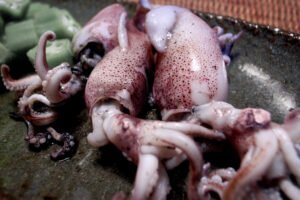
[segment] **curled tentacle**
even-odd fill
[[[61,102],[67,99],[71,96],[76,94],[77,92],[81,90],[82,86],[82,83],[80,78],[73,74],[67,63],[64,63],[60,65],[51,70],[49,70],[42,84],[45,95],[52,104],[56,104]]]
[[[51,31],[47,31],[40,37],[36,53],[35,68],[36,73],[39,75],[40,79],[44,80],[48,71],[49,67],[46,58],[46,45],[48,40],[53,41],[56,37],[55,33]]]
[[[228,182],[223,182],[221,177],[219,176],[215,176],[211,177],[202,177],[198,188],[199,196],[202,199],[211,199],[210,194],[210,193],[214,192],[213,193],[217,194],[220,199],[223,195],[223,193],[225,189],[228,184]]]
[[[208,163],[204,165],[204,175],[201,179],[200,183],[198,187],[199,197],[202,199],[212,199],[211,193],[216,194],[217,194],[220,199],[221,199],[229,181],[236,175],[236,171],[232,168],[231,167],[224,169],[219,169],[211,171],[210,167],[211,169],[210,163]]]
[[[241,37],[242,33],[242,31],[236,34],[228,33],[223,34],[222,31],[220,31],[218,36],[219,44],[221,48],[223,56],[223,60],[224,60],[226,66],[230,66],[229,65],[231,61],[230,54],[233,46],[236,40],[237,40]],[[217,30],[217,32],[219,31],[221,30]]]
[[[25,137],[25,141],[27,141],[30,147],[35,149],[39,149],[49,145],[51,142],[51,136],[47,132],[43,133],[42,132],[36,133],[35,133],[33,125],[28,121],[26,119],[25,121],[27,128],[27,132]]]
[[[54,128],[50,127],[46,130],[48,130],[52,137],[55,142],[58,143],[62,144],[62,147],[54,152],[52,152],[50,156],[52,160],[61,160],[67,158],[71,156],[75,153],[77,145],[76,146],[76,142],[74,136],[73,136],[68,133],[58,133]]]
[[[93,69],[91,68],[94,68],[97,64],[98,63],[99,63],[102,58],[102,56],[98,54],[93,52],[91,49],[87,48],[88,49],[83,50],[80,57],[80,62],[78,64],[85,68],[85,67]],[[81,70],[83,70],[82,68]],[[85,66],[86,65],[88,66]]]
[[[31,148],[35,150],[39,150],[40,149],[48,146],[54,142],[62,146],[61,148],[51,153],[50,156],[52,160],[61,160],[69,157],[73,155],[73,154],[76,150],[77,145],[74,137],[68,133],[58,133],[54,128],[50,127],[46,130],[48,131],[35,133],[34,127],[33,126],[29,121],[25,120],[25,121],[27,128],[27,133],[25,137],[25,139],[28,143]]]
[[[243,32],[242,31],[236,34],[228,33],[223,34],[222,32],[219,36],[218,34],[218,37],[219,43],[223,53],[224,54],[229,56],[234,43],[235,43],[235,41],[239,39],[241,36]]]
[[[34,89],[39,87],[41,84],[41,80],[38,75],[30,75],[22,78],[18,80],[14,80],[10,75],[10,70],[8,65],[3,64],[1,67],[1,71],[2,77],[3,82],[6,88],[11,91],[21,91],[25,90],[26,96],[30,95]]]
[[[240,191],[243,191],[242,188],[253,184],[261,178],[266,173],[274,159],[279,149],[279,145],[271,124],[271,117],[269,112],[259,109],[248,108],[240,110],[224,102],[211,102],[211,103],[199,106],[193,110],[194,114],[202,122],[209,125],[214,129],[225,132],[224,133],[237,150],[242,160],[240,169],[239,169],[234,177],[229,183],[224,193],[223,198],[227,200],[241,198]]]
[[[40,94],[34,94],[29,97],[21,97],[19,100],[18,105],[20,113],[25,113],[27,108],[32,108],[33,104],[36,102],[40,102],[48,106],[52,105],[51,104],[49,100],[44,96]]]
[[[230,181],[224,193],[223,198],[227,200],[232,200],[242,198],[242,196],[239,196],[241,191],[246,191],[242,189],[254,183],[260,179],[266,171],[272,162],[278,150],[278,143],[275,137],[273,132],[269,130],[263,130],[255,136],[255,146],[252,150],[249,149],[248,153],[251,159],[247,160],[249,162],[242,162],[242,166],[237,172],[236,176]]]
[[[54,122],[58,117],[58,113],[53,110],[49,107],[51,104],[48,99],[44,96],[40,94],[34,94],[29,97],[24,96],[19,99],[18,105],[20,114],[28,121],[38,126],[45,125],[47,125]],[[40,103],[46,106],[46,110],[38,111],[33,108],[33,107],[35,103]]]
[[[126,114],[122,114],[120,111],[120,104],[113,102],[105,102],[94,107],[92,115],[93,119],[93,123],[99,121],[101,125],[94,128],[93,134],[89,134],[88,140],[92,145],[96,146],[107,143],[107,139],[119,148],[129,160],[131,160],[138,165],[138,173],[136,177],[136,183],[133,192],[134,199],[145,199],[151,194],[158,179],[145,180],[146,175],[144,169],[152,171],[154,175],[157,173],[158,168],[158,161],[168,159],[178,154],[178,150],[187,156],[190,162],[190,173],[188,185],[189,190],[188,193],[190,199],[197,199],[197,186],[200,179],[202,166],[202,156],[195,142],[190,137],[179,131],[161,127],[160,121],[149,121],[138,119]],[[147,164],[149,165],[144,166],[144,159],[152,161]],[[140,186],[140,178],[146,181]]]

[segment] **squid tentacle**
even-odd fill
[[[51,135],[54,140],[59,143],[62,143],[62,147],[59,149],[51,153],[51,155],[50,155],[52,160],[59,160],[64,159],[70,156],[76,151],[76,146],[77,148],[76,142],[74,136],[73,136],[68,133],[61,133],[57,132],[54,128],[50,127],[47,130]]]
[[[199,196],[202,199],[209,199],[208,196],[209,193],[212,192],[216,193],[220,199],[223,195],[223,193],[228,184],[228,182],[222,182],[221,178],[218,176],[213,176],[212,178],[204,177],[202,177],[200,182],[198,190]]]
[[[199,196],[202,199],[207,199],[210,192],[212,192],[216,193],[219,197],[221,199],[225,190],[228,185],[229,181],[236,175],[236,171],[233,168],[229,167],[230,168],[222,169],[218,169],[211,172],[207,172],[207,175],[202,177],[198,188]],[[203,167],[207,169],[203,169],[206,171],[210,170],[210,163],[208,163]]]
[[[28,121],[29,121],[34,124],[40,126],[49,124],[55,121],[58,117],[58,113],[49,108],[50,104],[51,105],[50,101],[43,95],[39,94],[34,94],[29,97],[24,96],[19,99],[18,105],[20,114]],[[39,112],[34,110],[33,107],[34,103],[37,103],[35,102],[39,102],[49,107],[47,110],[43,112]]]
[[[56,36],[56,34],[52,31],[46,31],[40,38],[38,44],[36,56],[35,65],[35,70],[36,72],[42,80],[45,80],[46,75],[49,69],[49,67],[46,58],[46,45],[48,40],[53,41],[51,40],[55,40]]]
[[[165,168],[161,163],[159,166],[158,172],[159,174],[159,178],[157,186],[156,185],[155,189],[152,194],[151,197],[152,200],[162,200],[166,197],[170,190],[169,180],[167,172]]]
[[[235,43],[235,41],[239,39],[241,36],[243,32],[242,31],[236,34],[228,33],[221,34],[218,36],[219,44],[221,48],[224,55],[228,55],[229,56],[234,43]]]
[[[63,63],[50,71],[46,58],[46,44],[48,40],[54,40],[56,37],[55,33],[51,31],[46,31],[41,37],[38,45],[35,65],[35,69],[41,80],[43,80],[43,89],[45,92],[45,96],[49,99],[51,103],[55,104],[59,103],[64,100],[77,93],[81,89],[82,85],[80,78],[72,74],[72,70],[68,68],[68,63]]]
[[[251,161],[247,162],[243,162],[242,166],[237,172],[233,179],[230,181],[228,186],[224,192],[223,198],[227,200],[233,200],[237,198],[239,192],[242,188],[248,184],[256,181],[260,178],[270,165],[273,159],[277,152],[278,148],[278,143],[274,135],[273,131],[267,130],[263,130],[255,136],[256,147],[253,147],[254,151],[249,150],[248,152],[253,155]]]
[[[295,200],[299,199],[300,193],[300,189],[295,186],[288,178],[286,178],[281,180],[280,180],[279,184],[280,188],[291,200]]]
[[[190,163],[190,170],[188,182],[188,195],[189,199],[197,199],[198,194],[197,193],[197,186],[201,176],[202,164],[203,164],[202,159],[203,161],[202,155],[199,150],[196,144],[190,137],[185,135],[180,132],[172,130],[164,129],[159,129],[159,128],[151,133],[153,134],[153,135],[162,142],[170,145],[183,151],[191,162]]]
[[[43,88],[44,92],[45,90],[45,95],[53,105],[61,102],[67,99],[72,95],[74,95],[79,91],[82,89],[82,83],[79,77],[75,76],[72,72],[67,63],[62,63],[62,64],[58,66],[51,70],[49,70],[46,76],[44,81],[42,82]]]
[[[44,133],[38,132],[40,133],[35,133],[34,128],[31,122],[30,122],[26,120],[25,119],[25,123],[27,127],[27,132],[25,136],[25,139],[28,143],[30,147],[36,148],[40,148],[41,146],[45,146],[49,145],[51,140],[51,137],[48,132]]]
[[[153,155],[149,154],[140,154],[139,157],[138,168],[135,181],[134,188],[132,192],[132,199],[135,200],[144,199],[148,199],[150,196],[153,190],[159,179],[158,169],[159,167],[159,161],[157,157]]]
[[[300,164],[300,160],[293,143],[291,139],[287,133],[282,129],[276,128],[273,129],[273,130],[279,142],[280,149],[284,156],[284,158],[288,167],[292,173],[296,176],[298,183],[300,183],[300,167],[299,169]]]
[[[202,137],[207,139],[220,140],[222,140],[221,141],[225,139],[225,135],[221,132],[209,129],[205,127],[200,125],[187,122],[160,122],[161,129],[162,128],[164,128],[173,130],[178,131],[190,136],[198,137]]]
[[[41,81],[38,75],[30,75],[22,78],[18,80],[14,80],[10,75],[10,69],[8,65],[3,64],[1,67],[1,71],[2,77],[3,82],[6,88],[11,91],[21,91],[25,90],[33,85],[36,85],[32,88],[36,88],[41,85]],[[33,91],[35,89],[30,89],[28,90],[27,94],[31,94],[33,92],[29,92],[29,91]]]
[[[214,30],[216,30],[218,38],[219,44],[221,48],[223,56],[223,60],[224,60],[226,66],[230,66],[229,65],[231,61],[230,54],[233,46],[236,40],[238,40],[241,36],[243,32],[241,30],[240,32],[236,34],[228,33],[223,33],[224,31],[222,28],[217,26],[218,27],[214,27]]]

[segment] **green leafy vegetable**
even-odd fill
[[[70,40],[66,39],[59,39],[61,40],[56,40],[52,42],[48,42],[46,48],[46,53],[47,61],[50,67],[54,67],[64,62],[69,62],[67,63],[72,64],[73,55],[71,49],[71,44]],[[27,54],[28,57],[30,61],[34,64],[35,60],[36,52],[37,47],[34,47],[34,48],[28,51]]]
[[[72,39],[74,35],[81,27],[77,21],[73,18],[67,10],[55,8],[52,8],[44,12],[38,12],[34,17],[34,22],[38,35],[40,35],[46,31],[51,30],[55,32],[57,36],[57,38],[67,38]]]
[[[0,12],[1,14],[9,17],[15,19],[19,19],[23,17],[26,11],[28,6],[29,6],[30,0],[0,0]]]
[[[40,12],[45,12],[49,10],[50,9],[50,5],[45,3],[35,2],[30,4],[26,13],[25,18],[34,18],[35,15]]]
[[[33,20],[26,20],[20,22],[14,23],[10,23],[5,26],[3,41],[4,45],[11,51],[15,53],[20,53],[25,52],[36,45],[39,39],[39,37],[36,32]]]
[[[3,63],[8,63],[14,56],[14,54],[1,43],[0,44],[0,61],[1,65]]]

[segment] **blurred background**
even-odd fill
[[[188,8],[219,15],[228,16],[263,25],[266,25],[292,32],[300,34],[300,0],[153,0],[150,2],[157,4],[170,4],[183,6]],[[138,0],[126,0],[132,2],[138,2]]]

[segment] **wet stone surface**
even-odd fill
[[[122,190],[129,193],[133,183],[136,169],[134,165],[125,159],[119,151],[111,145],[98,149],[93,149],[87,144],[86,136],[91,129],[91,124],[87,116],[87,112],[83,107],[72,115],[62,120],[61,124],[57,125],[58,131],[67,131],[74,135],[79,142],[77,152],[71,159],[56,162],[50,161],[49,154],[59,146],[54,145],[39,152],[30,151],[23,138],[26,132],[26,127],[24,123],[15,121],[9,118],[9,113],[16,110],[17,97],[14,93],[0,92],[0,199],[110,199],[114,193]],[[298,80],[300,76],[300,59],[299,55],[300,49],[299,40],[292,39],[285,35],[275,33],[263,28],[256,29],[244,23],[234,23],[230,20],[213,18],[203,15],[210,24],[223,26],[227,30],[237,32],[243,28],[244,33],[241,39],[237,42],[232,51],[233,59],[229,68],[230,88],[229,101],[237,107],[244,107],[248,106],[264,108],[272,112],[275,121],[282,121],[283,116],[289,109],[300,105],[299,95],[300,87]],[[111,2],[107,1],[102,4],[95,0],[84,1],[58,0],[47,0],[53,5],[68,9],[82,24],[104,6]],[[187,172],[187,162],[170,172],[170,177],[173,189],[169,195],[170,199],[186,199],[185,188],[185,183]],[[133,5],[127,7],[133,8]],[[74,107],[78,108],[75,103]]]

